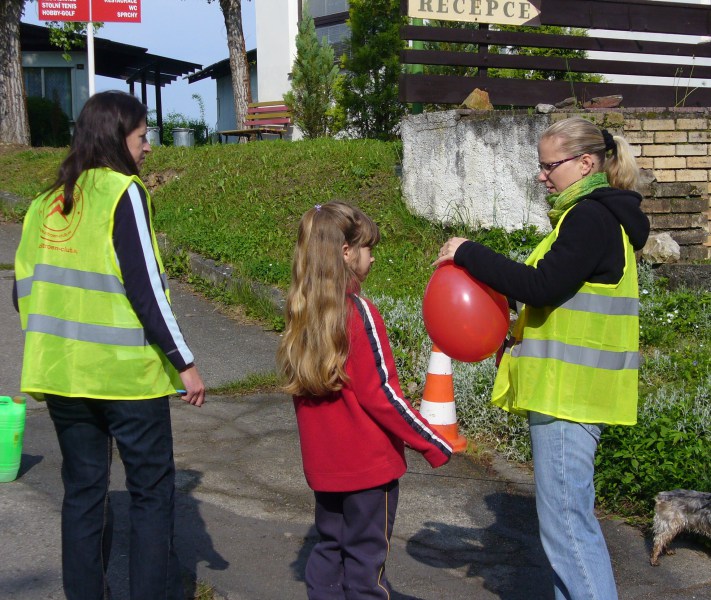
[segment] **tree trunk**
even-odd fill
[[[247,113],[247,104],[251,101],[250,78],[242,24],[241,5],[241,0],[219,0],[225,21],[230,61],[231,76],[236,120],[235,127],[241,128]]]
[[[0,4],[0,144],[13,144],[30,145],[30,137],[20,53],[20,19],[23,13],[24,0],[3,0]]]

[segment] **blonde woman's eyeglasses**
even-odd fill
[[[538,164],[540,171],[550,174],[550,172],[562,164],[578,158],[583,155],[582,153],[577,155],[554,162],[548,163],[543,162],[539,162]]]

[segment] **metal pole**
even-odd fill
[[[93,96],[95,92],[95,67],[94,44],[93,16],[92,11],[92,4],[91,0],[88,3],[89,17],[89,21],[87,24],[87,44],[88,66],[88,79],[89,97]]]
[[[88,64],[88,77],[89,97],[93,96],[95,92],[95,71],[94,48],[94,33],[92,20],[87,23],[87,42]],[[91,18],[91,7],[90,10],[90,20]]]

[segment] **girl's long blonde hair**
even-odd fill
[[[611,187],[629,190],[638,190],[640,186],[640,173],[631,148],[626,140],[621,136],[612,136],[614,141],[615,149],[607,156],[606,146],[601,129],[591,122],[581,117],[576,116],[559,121],[552,125],[542,134],[541,139],[554,138],[560,140],[560,146],[567,156],[574,156],[586,153],[594,155],[599,159],[600,170],[606,173]]]
[[[344,259],[343,244],[348,245],[357,258],[360,248],[374,246],[381,240],[377,225],[359,209],[338,200],[322,205],[318,205],[306,212],[300,221],[297,241],[293,255],[291,284],[288,294],[285,313],[286,327],[277,354],[277,365],[286,380],[284,390],[289,394],[318,397],[340,390],[347,379],[345,364],[349,350],[347,326],[348,316],[347,293],[358,290],[359,281],[353,266]]]

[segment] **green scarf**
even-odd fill
[[[548,214],[552,227],[555,228],[562,215],[570,208],[587,195],[594,190],[603,187],[609,187],[609,183],[605,172],[599,172],[594,174],[589,175],[574,183],[560,193],[552,194],[548,195],[547,200],[552,207]]]

